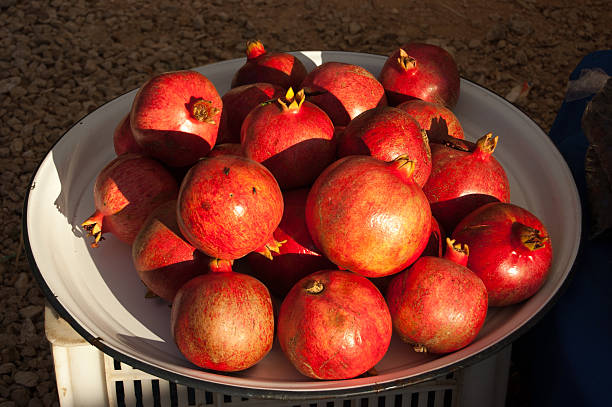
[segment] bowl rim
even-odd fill
[[[138,88],[123,93],[102,104],[83,116],[65,131],[49,148],[32,173],[24,199],[22,217],[22,231],[25,254],[34,277],[47,300],[57,313],[62,318],[80,335],[90,344],[114,359],[138,369],[174,383],[221,393],[229,395],[260,399],[296,401],[314,400],[328,398],[340,398],[364,396],[382,392],[398,390],[410,385],[414,385],[446,375],[475,364],[494,355],[509,345],[537,324],[554,306],[566,290],[575,273],[576,261],[583,250],[583,229],[580,221],[577,226],[580,233],[580,240],[573,256],[571,267],[560,286],[543,306],[525,322],[502,339],[475,354],[445,366],[409,377],[396,379],[391,381],[341,389],[325,390],[283,390],[250,388],[212,382],[190,377],[154,366],[141,360],[128,356],[104,343],[89,333],[70,313],[60,302],[45,280],[35,260],[29,237],[27,218],[30,193],[35,187],[35,179],[41,166],[58,143],[87,116]],[[331,50],[323,51],[292,51],[291,54],[325,53],[345,55],[349,56],[387,58],[377,54]],[[519,107],[507,102],[511,106],[520,112],[546,135],[551,147],[557,150],[569,172],[573,177],[565,159],[560,153],[556,146],[540,126]],[[506,99],[493,91],[461,76],[462,80],[498,98]],[[214,65],[221,65],[246,59],[244,57],[225,60],[191,68],[195,70]],[[571,186],[577,198],[577,217],[582,221],[582,209],[575,180]]]

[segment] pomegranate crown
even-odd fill
[[[248,42],[247,40],[246,51],[247,59],[253,59],[258,57],[266,52],[264,47],[261,41],[257,40],[249,40]]]
[[[387,163],[400,175],[402,179],[409,182],[413,182],[413,176],[415,169],[416,165],[415,161],[411,159],[408,155],[400,155]]]
[[[453,239],[446,237],[446,248],[444,256],[445,259],[452,261],[463,266],[467,266],[467,264],[469,253],[469,249],[467,244],[458,243]]]
[[[474,153],[484,158],[490,156],[494,151],[497,145],[498,140],[498,136],[493,136],[491,132],[489,132],[479,139],[478,139],[476,143],[476,147]]]
[[[284,99],[279,97],[278,102],[281,106],[283,111],[292,111],[297,112],[300,108],[305,99],[305,94],[304,89],[302,89],[296,93],[294,93],[293,89],[290,87],[285,94]]]
[[[399,63],[403,70],[407,71],[407,70],[415,68],[417,63],[415,58],[412,57],[408,55],[408,54],[404,49],[400,48],[399,51],[398,63]]]

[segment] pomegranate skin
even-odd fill
[[[244,156],[243,154],[242,145],[238,143],[224,143],[220,144],[216,144],[215,146],[208,155],[208,157],[213,157],[221,155],[229,155]]]
[[[150,78],[139,90],[133,102],[130,119],[135,140],[146,153],[170,166],[179,167],[192,165],[200,158],[206,156],[216,143],[222,108],[222,102],[212,82],[198,72],[186,70],[164,73]]]
[[[334,140],[334,126],[325,112],[315,105],[304,100],[303,92],[294,95],[291,89],[285,99],[279,99],[275,102],[258,106],[251,111],[244,121],[241,131],[241,142],[245,156],[261,163],[271,171],[282,189],[300,188],[311,185],[319,174],[335,159],[336,147]]]
[[[421,43],[409,43],[394,51],[388,58],[383,66],[379,75],[379,79],[385,90],[390,105],[394,106],[411,99],[420,99],[429,102],[443,105],[451,109],[457,105],[460,92],[460,78],[457,65],[452,55],[442,48],[434,45]]]
[[[308,230],[317,248],[339,268],[349,270],[367,277],[381,277],[399,272],[417,259],[427,245],[431,226],[431,213],[429,204],[421,189],[411,178],[409,161],[398,158],[389,164],[369,156],[348,156],[333,163],[317,178],[308,195],[306,206],[306,219]]]
[[[433,143],[430,145],[432,154],[432,170],[423,190],[431,205],[432,214],[445,230],[452,231],[462,218],[480,206],[492,202],[510,202],[510,186],[504,169],[492,155],[498,140],[489,133],[480,139],[474,151],[462,151],[440,144]]]
[[[490,203],[475,210],[460,222],[452,234],[453,238],[469,245],[470,253],[468,260],[468,267],[482,279],[487,288],[490,306],[505,306],[522,302],[536,293],[544,283],[549,272],[553,253],[552,246],[546,230],[538,218],[526,209],[509,203]],[[525,236],[522,241],[520,232],[526,232]]]
[[[129,114],[127,114],[119,123],[116,128],[113,135],[113,143],[114,149],[116,154],[119,155],[127,153],[143,153],[143,149],[135,142],[130,123]]]
[[[443,255],[444,249],[445,233],[443,229],[436,220],[434,216],[431,217],[431,230],[429,239],[426,247],[420,256],[425,256],[442,257]]]
[[[274,331],[274,321],[272,301],[267,288],[260,282],[251,276],[234,272],[205,274],[194,278],[180,288],[172,304],[171,319],[171,328],[177,347],[188,360],[198,366],[208,369],[227,372],[244,370],[254,365],[264,358],[272,348]]]
[[[303,188],[283,192],[284,209],[283,216],[279,225],[274,232],[274,239],[280,242],[284,242],[279,249],[279,253],[272,253],[272,261],[256,253],[247,256],[252,275],[260,280],[268,287],[271,292],[280,298],[284,298],[294,284],[302,278],[314,272],[325,269],[334,269],[335,265],[319,253],[312,241],[306,225],[305,216],[305,207],[309,189]]]
[[[338,156],[342,157],[350,155],[369,155],[383,161],[391,161],[401,155],[406,155],[416,164],[413,176],[414,181],[421,187],[425,184],[431,171],[431,153],[427,136],[416,120],[406,113],[396,108],[388,106],[380,106],[363,112],[353,119],[346,127],[338,144]]]
[[[459,139],[464,139],[464,131],[458,119],[451,110],[442,105],[428,102],[417,99],[406,101],[398,105],[397,108],[404,111],[416,119],[422,129],[426,131],[431,143],[448,136]]]
[[[335,126],[346,126],[354,118],[364,111],[380,105],[387,105],[383,87],[371,73],[360,66],[337,62],[326,62],[312,70],[304,79],[301,86],[306,90],[308,99],[326,112]]]
[[[232,155],[222,155],[202,159],[189,170],[180,187],[177,208],[177,220],[182,234],[191,244],[211,257],[228,260],[238,259],[252,251],[260,249],[271,241],[273,232],[280,222],[283,210],[283,201],[280,188],[271,173],[262,165],[248,158]]]
[[[250,111],[262,103],[281,97],[285,94],[285,90],[280,86],[268,83],[254,83],[236,87],[231,89],[222,96],[223,108],[217,143],[240,143],[240,132],[242,123]]]
[[[232,79],[231,86],[233,88],[244,85],[262,82],[269,83],[280,86],[284,89],[291,87],[295,88],[299,87],[307,72],[306,68],[300,60],[292,55],[284,52],[272,53],[266,52],[263,45],[260,41],[249,41],[247,44],[247,60],[243,66],[237,71]]]
[[[473,341],[484,323],[488,305],[485,284],[469,269],[444,258],[426,256],[421,258],[408,269],[395,276],[388,286],[386,298],[392,318],[394,329],[403,341],[413,344],[418,352],[426,351],[432,353],[448,353],[463,348]]]
[[[126,153],[117,157],[106,165],[97,176],[94,186],[94,204],[96,209],[93,215],[82,224],[85,230],[95,238],[91,246],[95,248],[104,233],[111,233],[121,241],[131,244],[148,216],[158,206],[177,197],[178,187],[176,180],[160,163],[153,159],[136,153]]]
[[[181,237],[176,218],[176,200],[171,200],[157,207],[146,220],[133,242],[132,247],[132,261],[142,281],[151,292],[171,303],[179,288],[185,283],[196,276],[207,272],[210,258],[197,250]]]
[[[367,279],[354,273],[336,270],[322,270],[300,280],[290,291],[281,305],[278,318],[278,339],[282,350],[298,371],[309,377],[328,380],[353,378],[367,371],[382,359],[389,346],[392,333],[391,317],[383,297],[375,286]]]

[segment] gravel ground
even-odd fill
[[[2,237],[0,244],[0,406],[50,406],[58,404],[49,345],[44,336],[43,315],[44,299],[30,272],[20,238],[23,201],[32,173],[49,148],[73,123],[105,102],[139,86],[151,75],[170,70],[183,69],[243,56],[245,41],[254,38],[262,40],[268,50],[337,50],[387,54],[403,43],[416,40],[431,42],[446,48],[455,56],[463,76],[504,95],[526,80],[532,85],[529,95],[516,103],[547,132],[563,99],[568,74],[585,54],[612,45],[609,23],[612,17],[608,2],[592,0],[580,2],[561,0],[552,1],[518,0],[512,3],[498,0],[429,1],[426,5],[398,0],[354,1],[223,0],[203,1],[94,1],[74,0],[30,1],[0,0],[0,172]]]

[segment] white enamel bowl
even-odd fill
[[[581,216],[578,194],[572,177],[564,160],[543,131],[523,113],[499,96],[469,81],[462,80],[460,99],[455,111],[469,139],[474,140],[490,131],[500,137],[495,156],[506,169],[511,186],[512,202],[528,209],[541,219],[548,229],[554,248],[554,259],[550,276],[540,291],[524,303],[510,307],[490,310],[484,327],[474,342],[462,350],[444,356],[418,355],[394,336],[388,354],[375,366],[379,375],[340,381],[316,381],[300,375],[282,354],[278,345],[256,366],[233,375],[201,370],[187,361],[176,348],[169,329],[170,308],[162,301],[144,299],[144,288],[131,264],[130,247],[108,235],[99,248],[92,249],[80,225],[93,211],[93,185],[95,178],[104,165],[115,157],[112,136],[115,126],[129,110],[136,91],[132,91],[105,104],[75,124],[49,151],[34,175],[24,208],[24,235],[31,268],[51,305],[83,336],[103,351],[121,361],[166,379],[223,392],[253,397],[295,399],[355,395],[396,388],[428,379],[470,364],[492,354],[509,343],[542,315],[554,300],[570,271],[579,247]],[[314,51],[294,53],[311,69],[322,62],[337,61],[360,65],[377,75],[386,57],[359,53]],[[242,58],[195,68],[214,82],[221,95],[228,90],[233,73],[245,62]]]

